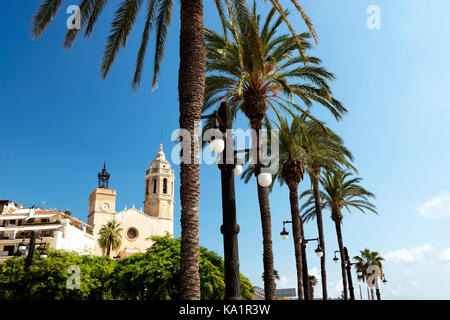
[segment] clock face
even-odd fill
[[[104,211],[108,210],[110,206],[109,205],[108,203],[104,203],[101,205],[101,209]]]

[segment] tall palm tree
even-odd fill
[[[352,258],[358,262],[355,266],[357,270],[361,271],[361,275],[358,275],[358,280],[362,280],[363,282],[367,282],[369,277],[368,270],[369,266],[373,265],[377,266],[380,270],[379,276],[381,280],[384,278],[383,271],[383,266],[382,264],[385,259],[376,251],[371,251],[367,248],[360,251],[360,255]],[[376,283],[372,283],[371,288],[371,295],[373,301],[374,299],[374,292],[373,285]]]
[[[329,170],[335,169],[341,164],[353,167],[347,159],[353,159],[350,151],[344,147],[342,139],[320,122],[308,120],[304,116],[294,119],[290,127],[287,122],[279,117],[279,125],[277,125],[279,131],[280,159],[281,169],[277,175],[281,183],[285,182],[288,186],[290,191],[292,221],[299,220],[301,233],[301,239],[304,239],[303,228],[303,222],[299,212],[298,203],[298,194],[297,192],[299,183],[303,178],[305,171],[307,171],[313,186],[314,195],[316,200],[315,176],[316,172],[322,168]],[[320,205],[316,215],[318,223],[319,244],[323,251],[321,259],[321,268],[323,299],[327,300],[326,270],[325,267],[325,245],[321,212]],[[302,255],[305,257],[306,253],[302,246]],[[314,202],[317,210],[317,201]]]
[[[228,24],[228,29],[232,36],[232,40],[224,35],[220,35],[210,30],[206,30],[207,53],[207,72],[204,107],[205,111],[216,105],[219,101],[227,100],[233,108],[235,114],[239,109],[248,118],[251,128],[256,130],[256,140],[252,141],[252,148],[256,153],[257,157],[253,172],[258,176],[261,171],[262,165],[259,157],[260,139],[260,130],[269,108],[276,110],[284,110],[294,116],[299,113],[304,113],[313,118],[309,111],[295,103],[294,98],[300,99],[309,109],[315,101],[329,110],[338,120],[346,110],[339,101],[333,98],[328,82],[334,79],[333,75],[320,66],[321,60],[313,57],[306,57],[308,63],[304,65],[304,59],[296,54],[297,46],[296,37],[284,34],[278,35],[278,28],[283,22],[283,18],[273,19],[277,10],[273,8],[262,25],[259,16],[254,8],[251,18],[252,26]],[[263,259],[265,274],[265,293],[266,299],[275,299],[275,281],[273,273],[273,260],[269,196],[268,188],[257,185],[262,227],[264,252]],[[259,36],[258,42],[248,38],[246,30],[254,26]],[[305,33],[300,35],[303,48],[311,48],[310,43],[306,40],[311,36]],[[260,46],[254,44],[259,42]]]
[[[190,163],[181,163],[180,176],[181,183],[180,190],[182,237],[181,256],[180,297],[184,299],[200,299],[200,278],[198,273],[199,261],[198,218],[200,186],[199,181],[199,166],[195,160],[198,152],[195,141],[196,135],[194,122],[200,121],[205,84],[205,46],[203,30],[203,0],[180,0],[180,63],[178,88],[180,105],[180,128],[189,131],[191,138],[191,156]],[[126,46],[128,37],[134,25],[138,13],[145,5],[146,17],[140,47],[138,52],[132,85],[134,89],[139,88],[150,32],[154,26],[156,30],[156,40],[152,86],[156,87],[161,62],[163,58],[168,28],[171,23],[173,0],[122,0],[115,12],[101,65],[101,76],[106,77],[118,51]],[[78,36],[84,31],[84,37],[89,38],[100,15],[108,3],[108,0],[80,0],[79,5],[81,19],[80,23],[81,29],[71,29],[66,34],[63,45],[65,49],[71,49]],[[52,19],[56,16],[63,0],[43,0],[32,20],[32,34],[35,39],[42,35]],[[223,4],[225,1],[231,20],[248,20],[246,0],[214,0],[225,31],[225,21],[226,17]],[[296,0],[291,0],[304,21],[317,41],[312,23]],[[285,15],[284,20],[294,35],[299,51],[304,52],[300,42]],[[282,8],[277,0],[271,0],[274,6],[282,13]],[[251,29],[246,32],[248,39],[253,39]]]
[[[279,179],[281,184],[286,181],[283,175],[283,170],[286,170],[285,165],[292,164],[294,157],[299,165],[297,169],[292,168],[293,171],[300,170],[301,173],[308,172],[313,188],[315,199],[316,200],[316,190],[314,180],[317,169],[320,171],[323,168],[329,171],[336,169],[341,165],[351,168],[356,172],[356,170],[349,161],[353,159],[351,152],[344,146],[341,138],[328,128],[322,122],[315,120],[307,120],[307,116],[303,115],[299,117],[296,117],[290,127],[285,119],[280,119],[278,124],[280,152],[280,162],[282,166],[275,176]],[[321,203],[319,195],[319,210],[317,210],[317,201],[315,203],[318,223],[319,245],[323,250],[323,254],[321,258],[321,267],[323,299],[327,301],[327,290],[325,260],[325,245],[323,228]],[[254,173],[251,167],[247,167],[243,175],[247,180]],[[296,257],[297,264],[301,264],[306,253],[302,245],[301,261]],[[272,129],[271,122],[266,121],[265,126],[268,130]],[[291,208],[298,208],[298,200],[291,204]],[[301,216],[300,221],[301,230],[303,230],[303,224]],[[294,244],[300,243],[296,239],[294,231]],[[296,237],[304,238],[303,232]],[[303,268],[305,268],[306,263],[303,263]],[[292,159],[287,162],[286,159]],[[302,278],[305,279],[305,273]],[[305,287],[305,291],[309,291]]]
[[[314,288],[317,284],[318,283],[318,279],[313,275],[308,275],[309,285],[310,295],[310,299],[313,300],[314,300]]]
[[[120,248],[121,244],[121,240],[122,236],[121,237],[122,228],[120,227],[120,223],[118,223],[114,220],[111,220],[101,227],[99,231],[99,237],[98,242],[100,246],[109,258],[112,249],[114,251]]]
[[[331,130],[325,126],[325,124],[318,125],[316,121],[308,121],[306,125],[312,143],[306,145],[306,151],[307,155],[304,161],[306,172],[308,173],[311,183],[314,196],[315,216],[317,225],[319,240],[319,244],[323,251],[321,259],[321,282],[322,286],[323,300],[328,300],[327,291],[326,260],[326,249],[323,226],[322,208],[320,195],[319,182],[320,173],[322,169],[329,171],[335,170],[340,165],[356,170],[351,164],[353,157],[350,151],[345,147],[341,138]]]
[[[205,65],[206,53],[203,28],[203,5],[202,0],[181,0],[180,13],[180,62],[178,94],[179,92],[180,128],[188,131],[192,137],[191,142],[187,147],[191,152],[190,161],[181,164],[180,175],[181,184],[180,189],[182,239],[181,250],[180,297],[184,299],[200,299],[200,280],[198,272],[199,263],[198,214],[199,208],[198,203],[200,190],[199,179],[199,166],[195,160],[195,136],[194,123],[201,120],[205,79]],[[101,75],[103,80],[107,75],[119,50],[126,46],[128,37],[133,27],[140,10],[145,10],[146,16],[140,46],[137,56],[132,88],[137,89],[140,85],[144,60],[151,30],[156,29],[153,79],[152,84],[154,89],[157,85],[157,79],[164,54],[167,34],[172,18],[173,0],[122,0],[114,14],[101,65]],[[64,39],[63,47],[70,50],[78,36],[84,31],[84,37],[89,38],[100,15],[108,3],[108,0],[80,0],[81,30],[75,29],[68,30]],[[50,22],[56,15],[63,0],[43,0],[32,21],[32,33],[34,38],[41,36]],[[233,9],[238,12],[238,18],[247,17],[241,12],[245,6],[240,0],[224,0],[228,5],[234,4]],[[215,0],[220,18],[224,20],[224,9],[222,0]]]
[[[290,125],[285,118],[278,116],[278,123],[275,124],[278,130],[279,147],[279,160],[280,166],[279,170],[275,175],[282,186],[285,182],[289,189],[289,196],[291,211],[292,228],[293,232],[294,249],[296,262],[298,295],[299,299],[303,298],[309,301],[309,293],[307,277],[307,270],[304,270],[306,260],[304,244],[304,237],[302,217],[300,215],[298,199],[298,188],[300,183],[304,176],[304,160],[306,157],[306,145],[310,143],[309,135],[305,127],[305,123],[296,116],[292,121]]]
[[[280,278],[278,270],[274,269],[273,272],[276,280],[280,280]],[[264,282],[265,275],[264,271],[262,274],[262,279]]]
[[[370,202],[370,198],[375,198],[374,194],[368,191],[358,184],[362,179],[358,177],[352,177],[351,173],[339,169],[331,172],[325,172],[320,179],[321,184],[324,190],[321,192],[322,208],[328,208],[331,212],[331,217],[335,224],[336,231],[340,254],[341,262],[341,269],[343,282],[344,298],[346,301],[348,298],[346,273],[345,264],[344,247],[341,226],[343,217],[342,210],[345,207],[350,213],[350,208],[355,208],[359,210],[363,213],[367,211],[377,213],[375,205]],[[302,193],[301,198],[308,198],[302,208],[304,210],[303,218],[307,220],[311,219],[316,215],[314,194],[312,190],[308,190]]]

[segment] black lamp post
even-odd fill
[[[226,102],[222,102],[218,110],[211,115],[203,116],[202,119],[211,118],[215,118],[219,125],[219,129],[225,137],[226,142],[213,140],[211,143],[211,150],[216,153],[222,153],[223,163],[218,165],[221,172],[222,203],[223,219],[223,223],[220,229],[224,239],[224,255],[226,300],[240,300],[240,279],[238,249],[238,241],[239,225],[237,224],[234,176],[242,171],[242,166],[236,164],[236,151],[234,151],[234,142],[232,134],[227,134],[227,129],[232,129],[232,114],[231,109]],[[231,153],[233,158],[231,162],[227,157]],[[232,148],[233,152],[227,151],[227,147]]]
[[[306,251],[307,243],[310,241],[316,241],[320,242],[318,238],[310,239],[304,239],[303,237],[302,242],[301,248],[302,254],[302,270],[303,268],[302,277],[304,296],[305,300],[310,300],[309,282]],[[281,234],[283,240],[287,240],[289,233],[285,228],[285,224],[291,223],[292,225],[292,221],[286,220],[288,221],[283,221],[283,229],[280,233],[280,236]],[[323,251],[319,244],[315,252],[319,258],[323,255]]]
[[[349,258],[348,251],[346,247],[344,247],[344,253],[346,272],[347,272],[348,288],[350,296],[350,300],[355,300],[355,298],[353,284],[351,272],[351,266],[358,263],[352,263]],[[335,253],[333,260],[336,264],[339,260],[339,258],[335,254],[341,251],[337,250],[333,252]]]
[[[30,240],[28,247],[28,253],[26,258],[25,267],[27,270],[32,263],[35,250],[36,246],[39,245],[40,253],[40,257],[44,259],[48,256],[44,246],[43,248],[44,243],[36,243],[36,239],[38,238],[36,234],[36,231],[31,231],[31,235]],[[26,253],[25,252],[27,248],[27,246],[23,240],[22,243],[18,246],[18,250],[17,251],[14,255],[15,257],[19,257]]]
[[[378,283],[378,279],[376,279],[376,292],[377,300],[381,300],[381,296],[379,287]],[[383,273],[383,277],[382,281],[384,285],[385,283],[386,285],[387,281],[385,277]]]
[[[348,280],[348,284],[350,296],[350,300],[355,300],[353,284],[351,272],[351,265],[352,267],[353,263],[351,263],[348,253],[348,251],[346,247],[344,247],[344,254],[346,261],[346,267]]]

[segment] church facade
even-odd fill
[[[112,252],[111,256],[123,257],[134,253],[141,252],[152,245],[152,241],[148,237],[155,235],[164,235],[167,233],[173,235],[174,187],[174,172],[171,168],[170,164],[166,159],[161,145],[155,160],[151,162],[150,167],[145,173],[144,211],[139,210],[134,207],[118,212],[116,210],[116,190],[109,189],[109,175],[105,165],[102,171],[98,176],[99,180],[98,187],[90,194],[89,201],[88,224],[93,226],[93,230],[95,242],[94,247],[94,254],[99,255],[103,255],[104,253],[98,242],[100,229],[110,221],[114,220],[120,224],[121,232],[121,245],[119,249]]]

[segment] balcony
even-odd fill
[[[54,225],[61,224],[61,220],[57,220],[48,222],[42,222],[40,221],[36,222],[33,220],[29,221],[27,221],[22,225],[25,226],[32,226],[49,225]]]

